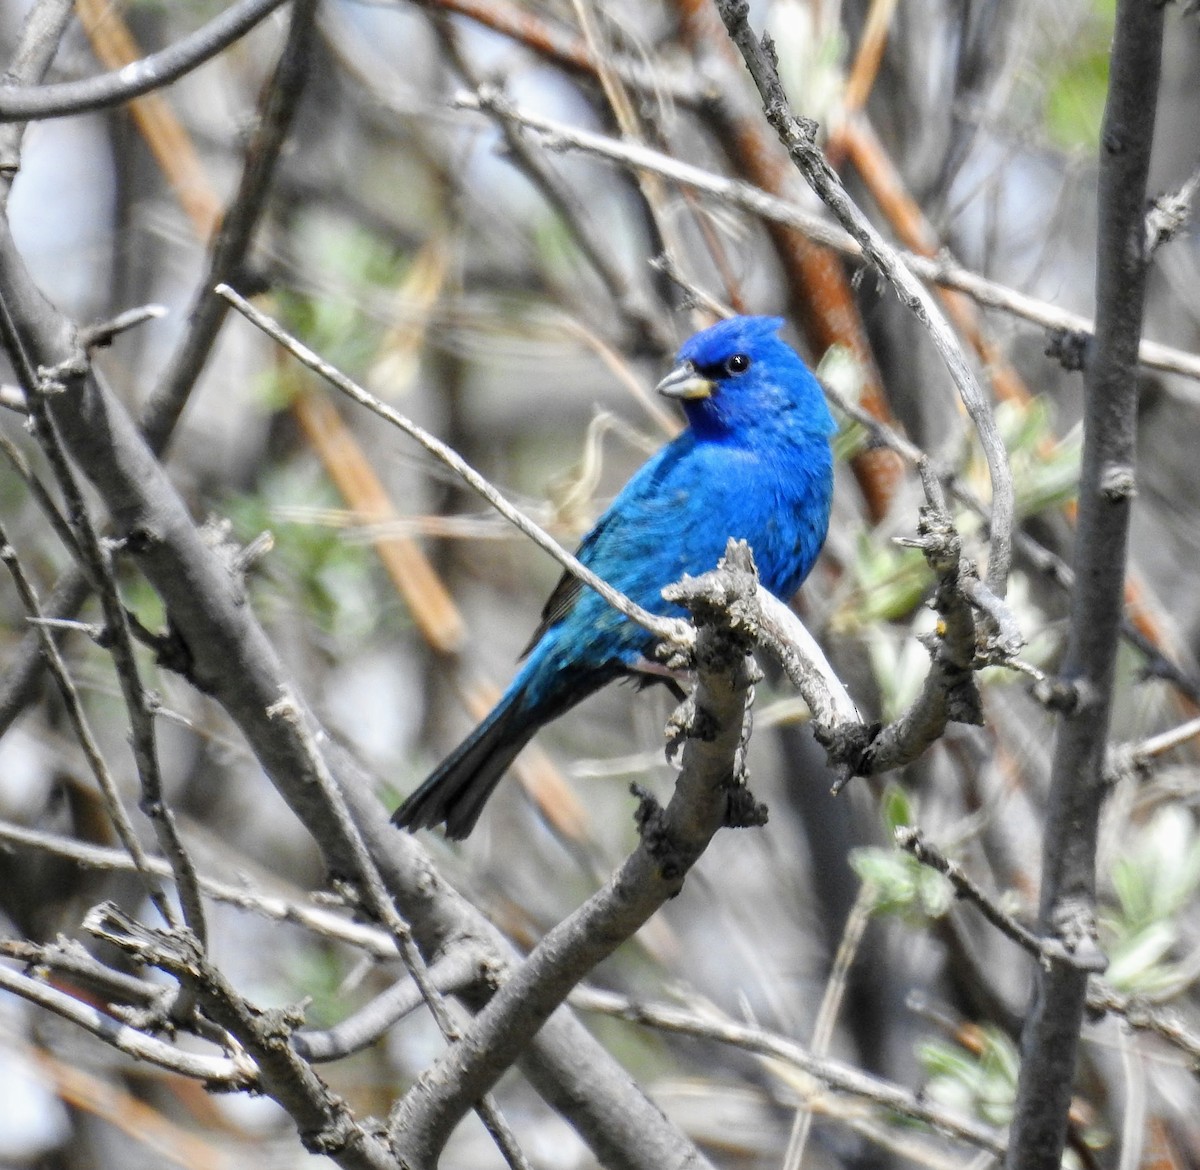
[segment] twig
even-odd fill
[[[1176,727],[1147,738],[1139,743],[1118,745],[1111,748],[1105,765],[1105,772],[1110,785],[1124,776],[1139,774],[1147,771],[1154,760],[1200,735],[1200,716]]]
[[[286,692],[268,712],[269,717],[287,720],[292,724],[308,755],[311,773],[321,788],[342,837],[349,845],[366,904],[373,915],[384,924],[395,941],[404,965],[447,1042],[452,1044],[459,1039],[459,1032],[406,922],[402,919],[387,892],[377,865],[352,817],[337,783],[317,746],[303,710]],[[484,1093],[471,1103],[512,1170],[531,1170],[512,1133],[490,1094]]]
[[[1151,256],[1157,249],[1178,235],[1184,228],[1192,213],[1192,202],[1200,185],[1200,169],[1197,169],[1182,185],[1178,191],[1163,195],[1154,200],[1146,215],[1145,234],[1145,250],[1147,257]]]
[[[246,148],[239,184],[225,208],[211,248],[207,273],[200,283],[187,316],[188,329],[142,413],[141,428],[156,455],[165,451],[229,310],[225,302],[212,291],[215,284],[232,278],[243,269],[257,228],[266,207],[279,160],[309,76],[313,47],[316,0],[303,0],[295,5],[286,39],[269,82],[264,87],[253,134]]]
[[[898,847],[912,854],[918,861],[940,873],[948,879],[957,896],[973,903],[990,923],[1043,964],[1062,963],[1081,971],[1092,973],[1103,970],[1108,962],[1097,948],[1084,946],[1074,951],[1067,950],[1059,940],[1041,938],[999,907],[966,873],[963,869],[926,840],[920,829],[902,825],[895,830],[895,842]]]
[[[649,1003],[588,987],[574,990],[570,1002],[582,1009],[596,1011],[677,1034],[707,1038],[785,1062],[836,1092],[847,1093],[924,1124],[957,1140],[1003,1156],[1005,1141],[996,1130],[933,1104],[927,1099],[833,1059],[817,1057],[793,1040],[755,1027],[723,1019],[713,1019],[668,1005]]]
[[[105,800],[105,805],[117,834],[128,853],[131,865],[138,873],[152,901],[167,922],[174,922],[174,913],[124,807],[119,790],[92,732],[77,691],[49,628],[35,620],[35,631],[48,667],[62,697],[69,721]],[[0,557],[11,574],[26,611],[34,619],[42,617],[36,593],[21,566],[15,550],[9,543],[4,530],[0,526]]]
[[[716,0],[718,9],[734,43],[738,46],[763,99],[764,111],[801,173],[843,226],[860,244],[866,257],[895,288],[904,304],[916,315],[940,353],[979,436],[991,475],[993,519],[987,581],[991,591],[1002,599],[1006,594],[1014,519],[1014,494],[1007,454],[992,413],[954,335],[931,296],[902,263],[896,253],[851,200],[815,145],[815,124],[793,116],[778,76],[772,43],[765,36],[761,44],[749,26],[746,0]]]
[[[300,1054],[315,1062],[334,1061],[353,1054],[371,1045],[397,1022],[426,1002],[422,989],[409,979],[402,979],[334,1026],[323,1030],[304,1030],[294,1034],[292,1044]],[[429,983],[441,996],[452,995],[495,980],[495,965],[486,953],[468,944],[461,944],[442,956],[428,968]]]
[[[863,882],[846,919],[841,939],[814,1024],[810,1051],[817,1060],[827,1055],[847,985],[849,973],[870,920],[876,892],[869,882]],[[802,1102],[795,1115],[783,1163],[783,1170],[801,1170],[814,1112]]]
[[[258,1085],[257,1071],[253,1063],[240,1054],[232,1059],[186,1051],[146,1035],[61,991],[0,965],[0,988],[47,1009],[64,1018],[134,1059],[144,1061],[171,1072],[230,1090],[253,1089]]]
[[[125,310],[109,320],[97,323],[81,329],[79,337],[80,345],[85,351],[108,346],[119,335],[152,320],[162,319],[169,312],[164,305],[152,303]]]
[[[394,960],[399,954],[395,941],[386,931],[363,923],[354,922],[330,911],[298,901],[253,890],[244,885],[235,885],[201,873],[197,878],[201,889],[209,897],[274,921],[295,924],[319,936],[354,947],[379,960]],[[0,842],[37,850],[68,859],[83,867],[119,872],[137,869],[134,860],[123,850],[93,845],[0,820]],[[145,870],[159,877],[171,877],[170,865],[159,858],[145,858]]]
[[[124,69],[85,80],[35,87],[0,85],[0,123],[56,118],[111,107],[169,84],[225,49],[283,4],[286,0],[238,0],[209,23],[175,44]]]
[[[1200,1066],[1200,1034],[1186,1025],[1173,1011],[1156,1006],[1135,995],[1127,995],[1119,992],[1106,983],[1094,977],[1088,983],[1087,1006],[1089,1011],[1099,1014],[1110,1012],[1119,1016],[1132,1028],[1153,1033],[1187,1056],[1194,1066]]]
[[[39,83],[46,74],[55,56],[74,9],[73,0],[38,0],[30,6],[23,22],[17,47],[5,75],[5,81],[14,88]],[[16,121],[0,127],[0,213],[6,208],[12,181],[19,170],[22,141],[26,127],[22,122]]]
[[[576,150],[638,169],[652,170],[676,182],[739,207],[763,219],[793,227],[811,239],[851,259],[861,259],[864,251],[851,235],[824,217],[743,181],[717,174],[642,145],[629,143],[537,114],[510,104],[510,117],[545,137],[548,149]],[[1094,320],[968,271],[946,254],[931,259],[912,252],[897,252],[900,261],[924,282],[963,292],[979,304],[1014,316],[1050,331],[1091,336],[1095,328]],[[1140,365],[1200,380],[1200,355],[1144,339],[1139,344]],[[481,110],[478,95],[460,94],[453,101],[458,108]],[[1186,400],[1195,405],[1200,399],[1190,395]]]
[[[269,317],[258,310],[227,284],[219,284],[215,290],[254,325],[290,352],[300,361],[348,396],[407,434],[453,471],[505,518],[579,580],[596,591],[614,608],[665,642],[687,647],[695,638],[690,626],[680,619],[663,618],[650,613],[634,603],[569,554],[547,533],[531,519],[510,503],[478,472],[450,447],[378,399],[305,346]]]
[[[295,1009],[259,1010],[244,999],[209,959],[189,931],[157,931],[140,925],[111,903],[91,910],[84,922],[84,929],[139,960],[165,970],[191,989],[208,1014],[244,1047],[259,1068],[259,1086],[283,1106],[296,1123],[301,1142],[310,1153],[326,1155],[348,1170],[395,1170],[395,1164],[383,1140],[355,1119],[346,1102],[331,1092],[308,1063],[286,1041],[301,1018]]]
[[[825,745],[839,772],[834,788],[835,793],[854,775],[875,775],[912,761],[943,734],[949,721],[979,725],[982,721],[981,702],[974,674],[977,640],[974,612],[964,585],[975,576],[973,565],[962,554],[961,541],[947,508],[941,486],[926,460],[919,465],[927,501],[921,508],[917,537],[897,541],[921,550],[938,581],[930,604],[939,616],[937,632],[924,640],[932,659],[918,698],[892,722],[881,728],[872,728],[864,743],[860,729],[819,728],[818,739]]]
[[[648,347],[662,356],[675,349],[671,338],[642,288],[634,284],[620,267],[610,246],[602,238],[590,216],[587,205],[554,171],[520,131],[520,124],[508,114],[510,104],[499,87],[479,84],[472,68],[450,33],[443,32],[443,36],[465,81],[475,89],[480,101],[479,108],[490,116],[503,135],[508,149],[507,157],[528,178],[559,217],[607,289],[615,306],[631,327],[640,349]]]
[[[152,701],[142,685],[136,660],[129,620],[113,576],[109,548],[98,537],[81,489],[69,463],[47,402],[47,397],[63,391],[60,378],[77,384],[88,368],[74,359],[58,370],[40,371],[34,368],[5,299],[0,294],[0,334],[27,397],[36,437],[46,454],[67,506],[68,518],[75,537],[74,548],[87,575],[99,590],[111,653],[130,721],[132,748],[141,788],[140,807],[154,828],[161,847],[171,865],[185,921],[203,946],[208,933],[193,864],[179,836],[172,812],[165,802],[157,750]],[[175,924],[174,916],[167,910],[167,922]]]

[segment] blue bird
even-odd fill
[[[681,616],[682,609],[663,600],[660,590],[687,574],[697,575],[715,568],[730,538],[744,539],[751,545],[763,587],[787,601],[811,570],[826,536],[832,496],[832,458],[829,439],[835,428],[818,383],[796,353],[776,336],[781,318],[740,316],[723,321],[691,337],[679,350],[677,366],[658,384],[657,392],[680,401],[690,425],[642,466],[580,543],[579,561],[655,615]],[[633,674],[652,657],[656,639],[566,573],[545,605],[540,623],[524,653],[524,663],[496,707],[396,811],[392,822],[410,830],[444,824],[448,838],[462,839],[471,832],[487,799],[515,757],[537,730],[610,681]]]

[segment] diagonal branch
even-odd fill
[[[653,615],[615,589],[563,548],[537,524],[509,502],[453,449],[380,400],[309,349],[225,283],[215,290],[253,324],[285,348],[304,364],[351,398],[415,439],[422,447],[456,473],[492,507],[574,576],[601,595],[613,608],[664,641],[687,648],[694,636],[686,621]]]
[[[764,111],[796,165],[815,192],[862,248],[865,256],[894,287],[905,305],[916,315],[940,353],[980,437],[991,477],[993,518],[987,579],[991,592],[1003,599],[1007,588],[1015,510],[1013,484],[1006,450],[989,406],[955,336],[929,293],[901,262],[897,254],[852,201],[815,144],[816,125],[793,115],[778,75],[773,45],[767,37],[760,42],[748,24],[748,6],[745,0],[715,0],[730,36],[741,52],[763,100]]]
[[[286,0],[238,0],[213,21],[169,47],[123,69],[93,78],[31,88],[7,85],[0,86],[0,123],[57,118],[115,106],[169,84],[225,49],[282,5]]]
[[[670,587],[663,594],[690,609],[697,623],[695,691],[684,707],[678,732],[684,739],[681,770],[670,802],[664,809],[646,792],[638,815],[641,842],[601,890],[548,933],[469,1026],[456,1046],[426,1073],[394,1109],[389,1124],[392,1141],[403,1162],[420,1167],[433,1165],[457,1121],[515,1060],[539,1028],[584,977],[682,889],[686,875],[721,827],[762,824],[766,813],[745,788],[744,759],[751,685],[759,675],[749,656],[756,634],[754,619],[757,576],[746,544],[731,541],[721,565],[714,571]]]

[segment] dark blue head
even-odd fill
[[[776,317],[737,316],[723,321],[692,336],[679,350],[677,367],[656,387],[661,394],[680,400],[693,430],[704,436],[738,432],[766,422],[777,427],[787,417],[787,430],[826,436],[836,429],[818,383],[797,354],[776,335],[784,320]]]

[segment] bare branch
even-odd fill
[[[612,607],[665,642],[687,648],[694,639],[694,633],[686,622],[654,615],[635,604],[563,549],[549,534],[503,497],[500,492],[449,446],[377,398],[306,347],[269,317],[258,310],[227,284],[220,284],[215,290],[254,325],[276,341],[300,361],[349,397],[409,435],[431,454],[452,470],[498,512],[574,576],[601,595]]]
[[[30,6],[21,29],[20,39],[12,61],[3,78],[4,85],[16,88],[34,85],[41,81],[50,67],[74,10],[73,0],[38,0]],[[5,208],[12,181],[20,167],[21,145],[26,125],[18,121],[0,127],[0,212]]]
[[[426,1002],[426,990],[409,979],[402,979],[348,1017],[325,1031],[305,1030],[293,1035],[293,1045],[300,1054],[316,1062],[337,1060],[353,1054],[371,1045],[397,1022]],[[495,985],[497,977],[496,965],[490,956],[479,948],[465,944],[454,947],[428,968],[428,982],[441,995],[456,994],[481,985]]]
[[[831,1089],[869,1101],[879,1107],[923,1123],[958,1140],[1002,1156],[1006,1145],[1001,1134],[968,1118],[936,1106],[926,1099],[834,1059],[817,1057],[795,1041],[755,1027],[670,1006],[643,1002],[592,988],[577,988],[572,994],[572,1003],[587,1010],[598,1011],[637,1023],[675,1033],[706,1038],[786,1062]]]
[[[753,644],[756,576],[746,544],[732,541],[719,569],[698,578],[687,578],[663,594],[690,609],[697,623],[696,688],[682,710],[679,734],[685,738],[681,770],[670,802],[664,809],[646,792],[638,816],[641,842],[600,891],[550,931],[477,1016],[450,1053],[430,1069],[393,1110],[389,1123],[392,1142],[403,1158],[420,1165],[431,1165],[464,1112],[506,1069],[579,980],[640,928],[665,901],[679,893],[688,872],[720,827],[762,824],[766,814],[744,787],[744,752],[750,687],[755,679],[748,656]]]
[[[208,959],[189,931],[154,931],[135,922],[110,903],[92,910],[84,921],[84,928],[134,957],[169,972],[192,990],[209,1015],[239,1041],[258,1065],[260,1087],[277,1101],[295,1121],[301,1142],[310,1153],[323,1154],[349,1170],[395,1170],[395,1163],[380,1138],[355,1119],[348,1106],[328,1089],[309,1064],[296,1053],[288,1041],[301,1016],[293,1009],[261,1011],[246,1001]]]
[[[171,810],[165,803],[157,751],[153,705],[141,682],[133,646],[129,620],[113,576],[109,546],[99,539],[77,479],[68,461],[47,402],[48,396],[66,391],[59,377],[76,383],[87,369],[74,358],[51,371],[35,370],[6,300],[0,293],[0,334],[27,397],[35,435],[48,458],[67,506],[68,518],[75,537],[74,548],[87,575],[99,590],[111,652],[130,720],[132,748],[141,787],[140,807],[151,823],[174,872],[177,893],[185,920],[203,946],[207,932],[193,864],[180,839]],[[176,921],[165,900],[158,905],[170,924]]]
[[[121,70],[81,81],[34,87],[0,85],[0,123],[57,118],[111,107],[168,85],[225,49],[283,4],[286,0],[237,0],[230,7],[208,24],[169,47]]]
[[[69,720],[103,796],[107,810],[119,838],[127,851],[131,864],[140,876],[149,896],[166,921],[173,922],[173,911],[160,883],[153,874],[152,867],[126,811],[120,793],[92,732],[73,682],[50,629],[40,621],[34,621],[34,631],[49,669],[63,699]],[[11,574],[27,613],[36,620],[42,616],[36,593],[21,566],[15,550],[0,526],[0,557]]]
[[[1071,951],[1095,946],[1095,870],[1098,824],[1103,794],[1115,661],[1123,610],[1127,541],[1135,474],[1138,390],[1136,366],[1149,258],[1144,247],[1144,206],[1155,120],[1164,20],[1163,8],[1130,0],[1118,0],[1100,164],[1096,291],[1097,333],[1085,367],[1084,436],[1069,639],[1061,674],[1074,699],[1058,723],[1043,851],[1039,929]],[[1087,974],[1060,963],[1036,970],[1037,989],[1022,1037],[1023,1058],[1007,1165],[1013,1170],[1057,1170],[1062,1156],[1087,990]]]
[[[64,1018],[134,1059],[147,1062],[171,1072],[232,1090],[258,1087],[257,1070],[252,1062],[240,1056],[232,1059],[185,1051],[146,1035],[61,991],[0,965],[0,987]]]
[[[579,151],[637,169],[648,170],[747,211],[764,220],[793,227],[812,240],[853,260],[863,259],[863,248],[850,234],[826,218],[739,179],[717,174],[640,144],[631,143],[555,120],[509,103],[506,115],[542,136],[546,149]],[[1053,332],[1090,337],[1096,327],[1093,320],[979,275],[961,266],[946,252],[935,258],[898,250],[897,257],[916,277],[927,283],[962,292],[984,307],[995,309]],[[1143,366],[1200,380],[1200,355],[1145,339],[1139,345],[1139,361]],[[484,104],[478,94],[458,94],[453,102],[458,109],[481,110]],[[1192,393],[1184,400],[1196,406],[1200,399]]]
[[[394,960],[399,954],[395,941],[387,932],[369,925],[351,921],[340,915],[313,905],[226,882],[202,873],[198,877],[200,888],[210,898],[235,906],[273,921],[293,923],[320,936],[354,947],[379,960]],[[64,837],[0,821],[0,842],[40,851],[68,859],[80,866],[118,872],[134,870],[136,866],[129,854],[122,850],[87,844]],[[160,858],[146,858],[145,870],[159,877],[172,877],[170,866]]]

